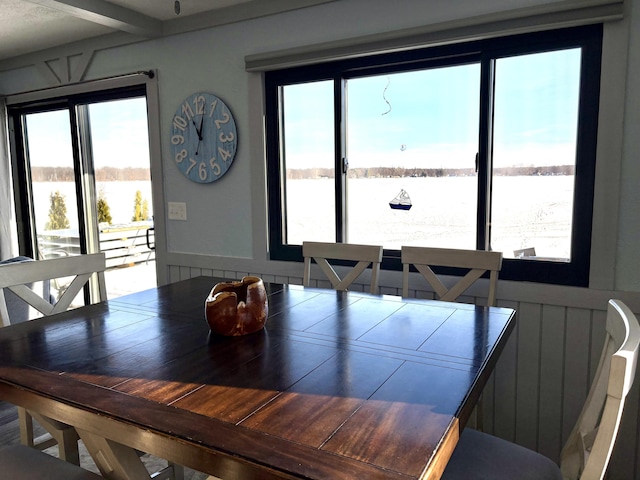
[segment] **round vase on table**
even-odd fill
[[[268,315],[268,305],[266,289],[261,278],[253,276],[244,276],[241,281],[223,282],[216,284],[205,301],[205,316],[212,333],[225,336],[239,336],[254,333],[261,330],[265,325]]]

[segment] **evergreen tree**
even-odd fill
[[[97,204],[98,222],[101,223],[107,223],[111,225],[112,219],[110,212],[110,208],[108,204],[104,195],[104,191],[102,189],[99,193]]]
[[[148,200],[146,199],[144,199],[142,203],[142,219],[145,220],[149,219],[149,207]]]
[[[67,210],[65,202],[65,197],[58,191],[50,193],[50,207],[48,216],[49,220],[45,225],[45,230],[57,230],[70,228],[70,223],[67,217]]]
[[[148,216],[148,202],[142,199],[142,194],[140,190],[138,190],[135,195],[134,206],[134,214],[132,218],[133,222],[139,221],[146,220]]]

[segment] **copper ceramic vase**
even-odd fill
[[[238,336],[257,332],[263,328],[268,315],[268,308],[267,295],[262,278],[251,276],[244,276],[241,281],[219,283],[214,286],[205,302],[205,315],[211,331],[216,334],[227,336]]]

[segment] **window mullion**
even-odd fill
[[[346,80],[337,75],[334,79],[334,127],[335,169],[335,187],[336,231],[336,242],[340,242],[347,243],[347,208],[346,204],[347,192],[347,178],[348,160],[346,157]]]
[[[495,60],[485,56],[481,61],[480,102],[479,137],[477,166],[478,193],[477,212],[477,242],[476,249],[481,250],[490,250],[491,212],[492,149],[493,135],[493,103],[495,83]]]
[[[85,221],[84,206],[84,200],[85,192],[83,186],[83,162],[81,153],[82,135],[82,125],[83,121],[74,105],[70,104],[67,108],[69,114],[71,134],[71,140],[73,159],[73,163],[75,182],[76,198],[79,232],[80,251],[84,254],[88,253],[86,240],[87,236],[87,230]]]
[[[100,251],[98,232],[98,225],[96,213],[96,197],[93,158],[91,134],[89,123],[89,109],[87,104],[78,104],[75,109],[76,120],[78,132],[79,170],[79,180],[78,184],[81,190],[81,195],[78,196],[81,208],[78,211],[83,213],[80,221],[85,229],[85,244],[88,253],[95,253]]]

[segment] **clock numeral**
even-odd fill
[[[186,120],[177,114],[176,116],[174,116],[173,124],[174,128],[178,129],[184,132],[188,124]]]
[[[225,151],[222,147],[218,147],[218,151],[223,161],[225,161],[225,162],[232,156],[230,152],[226,150]]]
[[[181,135],[173,135],[171,138],[171,143],[174,145],[180,145],[184,144],[184,137]]]
[[[182,107],[182,112],[187,118],[187,120],[192,118],[194,117],[194,113],[191,107],[188,102],[185,102]]]
[[[216,98],[211,104],[209,115],[210,119],[213,116],[214,112],[218,102],[218,101]]]
[[[182,149],[181,151],[176,153],[175,159],[176,163],[180,163],[187,157],[188,153],[186,149]]]
[[[223,143],[230,142],[232,142],[235,138],[235,137],[232,131],[227,135],[224,134],[224,132],[221,132],[219,136],[219,141]]]
[[[207,168],[207,166],[205,162],[200,162],[200,164],[198,170],[199,177],[201,181],[205,181],[207,178],[208,173]]]
[[[206,100],[204,96],[202,95],[198,95],[200,96],[195,97],[193,101],[196,112],[196,115],[204,115],[205,111]]]
[[[198,162],[191,158],[189,158],[189,166],[186,171],[187,175],[190,174],[191,170],[194,168],[197,163]]]
[[[225,112],[223,112],[222,115],[223,119],[222,120],[218,119],[215,120],[215,124],[217,129],[221,129],[221,125],[228,123],[230,119],[230,117],[229,113]]]
[[[221,169],[219,165],[216,161],[216,159],[215,157],[210,159],[210,166],[215,176],[219,176],[221,172]]]

